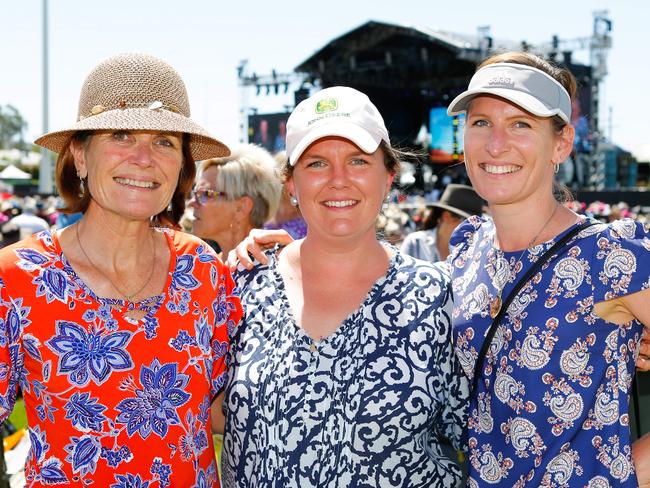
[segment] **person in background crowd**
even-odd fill
[[[469,420],[469,487],[507,486],[636,487],[650,482],[650,435],[632,445],[628,417],[631,384],[644,326],[650,326],[650,234],[646,227],[629,219],[603,224],[582,218],[555,200],[553,175],[573,150],[574,130],[571,124],[571,100],[575,96],[576,80],[570,72],[534,55],[514,52],[494,56],[481,63],[467,90],[451,101],[448,114],[467,113],[464,140],[465,167],[474,189],[487,201],[492,219],[475,216],[465,221],[452,235],[450,258],[454,297],[454,335],[459,358],[470,381],[474,381]],[[530,280],[522,280],[523,285],[508,308],[503,305],[516,284],[537,261],[543,264]],[[549,257],[541,257],[559,240],[573,230],[580,231]],[[484,352],[485,361],[476,360]]]
[[[41,136],[36,143],[59,154],[56,166],[56,184],[68,211],[84,213],[80,221],[57,232],[44,231],[0,251],[0,372],[0,421],[12,411],[18,387],[23,391],[31,445],[25,476],[28,487],[58,485],[115,487],[219,487],[209,421],[211,401],[223,385],[228,328],[233,329],[242,312],[229,271],[206,244],[194,236],[174,231],[195,177],[195,160],[228,155],[230,150],[191,120],[185,85],[175,69],[159,59],[142,53],[112,56],[94,68],[82,85],[77,122],[70,127]]]
[[[66,227],[75,223],[81,219],[83,215],[81,212],[69,213],[59,212],[56,219],[56,229],[62,229]]]
[[[22,213],[14,217],[9,222],[20,228],[21,240],[33,234],[50,228],[48,222],[36,215],[36,202],[31,198],[26,198],[23,203],[22,208]]]
[[[306,224],[300,213],[297,200],[294,196],[290,195],[285,185],[283,185],[283,190],[279,205],[277,210],[270,220],[265,223],[263,228],[268,229],[284,229],[295,239],[299,239],[305,237],[307,230]],[[275,155],[277,171],[282,172],[286,164],[286,151],[281,151]],[[283,145],[284,143],[284,135],[283,137]]]
[[[229,379],[223,403],[226,412],[222,480],[226,487],[338,488],[343,486],[386,487],[454,487],[460,480],[460,472],[455,462],[442,456],[442,438],[448,438],[456,448],[461,448],[467,386],[453,351],[450,323],[450,283],[444,267],[414,259],[377,240],[375,222],[398,169],[401,154],[391,147],[382,117],[366,95],[352,88],[334,87],[320,91],[298,105],[288,119],[286,180],[289,193],[295,197],[308,227],[306,237],[267,254],[268,264],[237,272],[236,279],[247,317],[233,333],[229,358]]]
[[[230,156],[204,161],[189,204],[192,210],[192,230],[195,235],[216,242],[223,257],[227,256],[228,252],[248,234],[252,228],[261,227],[275,212],[278,206],[282,189],[282,184],[274,172],[275,162],[270,153],[261,147],[251,144],[246,144],[233,147]]]
[[[19,241],[21,238],[20,228],[14,224],[7,222],[0,227],[0,232],[2,235],[2,240],[0,243],[0,247],[4,248]]]
[[[445,260],[449,253],[449,239],[454,229],[465,219],[472,215],[481,215],[484,202],[470,186],[455,184],[448,184],[438,202],[430,204],[432,208],[423,223],[422,230],[416,231],[407,235],[401,245],[401,252],[417,258],[433,262]]]

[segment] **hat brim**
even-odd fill
[[[164,109],[153,110],[146,108],[128,108],[108,111],[82,119],[69,128],[48,133],[36,139],[35,143],[52,151],[58,153],[64,150],[74,133],[79,131],[110,130],[143,130],[186,133],[190,135],[190,151],[192,156],[196,161],[219,157],[224,157],[230,155],[230,150],[224,143],[210,136],[207,131],[187,117]]]
[[[334,123],[325,124],[320,127],[309,129],[307,133],[291,151],[289,155],[289,163],[293,166],[308,147],[319,139],[335,136],[349,140],[359,147],[364,152],[370,154],[376,151],[382,139],[381,137],[375,137],[369,132],[358,125],[353,123],[338,122]]]
[[[468,218],[472,215],[468,213],[467,212],[455,207],[448,205],[436,202],[428,204],[430,206],[439,208],[450,211],[465,218]]]
[[[525,92],[511,89],[489,88],[482,88],[474,90],[467,90],[456,97],[449,105],[447,111],[448,115],[456,115],[466,111],[471,101],[476,97],[480,95],[493,95],[511,102],[532,114],[541,117],[547,117],[558,116],[563,119],[566,123],[571,123],[567,115],[559,108],[550,110],[539,100],[535,97]]]

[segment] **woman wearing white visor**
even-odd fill
[[[632,447],[628,422],[629,395],[644,324],[650,325],[650,242],[647,228],[629,219],[601,225],[580,217],[557,202],[553,194],[554,171],[572,152],[574,132],[571,122],[571,101],[577,86],[572,74],[528,53],[507,53],[487,59],[473,77],[467,90],[450,103],[448,114],[466,113],[464,144],[466,168],[475,190],[487,201],[493,220],[473,216],[458,227],[451,239],[451,262],[454,294],[454,336],[461,365],[473,383],[469,425],[469,486],[561,486],[582,487],[637,486],[647,474],[650,452],[647,437]]]

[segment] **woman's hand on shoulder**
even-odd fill
[[[252,229],[247,237],[241,242],[229,253],[226,262],[232,272],[236,269],[239,263],[247,269],[252,269],[255,260],[266,265],[268,261],[263,251],[277,244],[286,245],[294,240],[285,230],[280,229],[276,230]]]
[[[650,371],[650,325],[645,325],[641,342],[638,359],[636,364],[639,371]]]

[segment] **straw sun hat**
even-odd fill
[[[74,132],[85,130],[148,130],[186,133],[190,135],[190,149],[193,159],[198,160],[227,156],[231,153],[226,145],[210,136],[208,132],[190,119],[190,109],[186,88],[179,74],[167,63],[151,55],[130,53],[117,55],[102,62],[88,75],[82,87],[79,102],[77,121],[68,128],[43,135],[34,142],[39,145],[58,153],[64,150]]]

